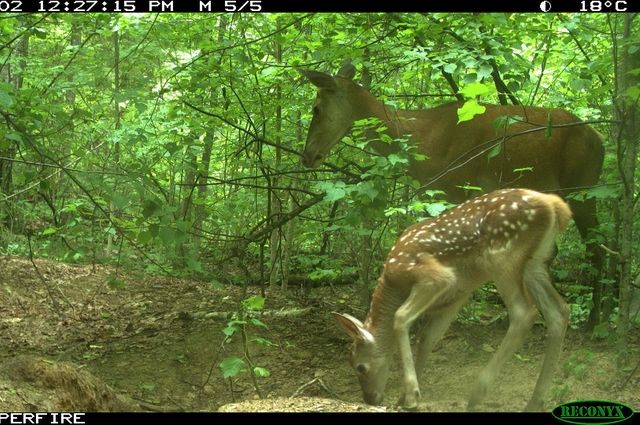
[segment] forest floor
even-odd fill
[[[107,283],[114,280],[114,268],[71,265],[47,260],[36,260],[38,273],[27,258],[0,257],[0,411],[105,410],[214,411],[230,403],[224,410],[276,410],[341,411],[365,410],[356,377],[347,362],[349,339],[333,322],[329,312],[339,310],[363,317],[366,309],[355,307],[353,288],[347,286],[314,288],[304,292],[295,287],[286,293],[268,294],[261,319],[269,328],[252,327],[250,337],[265,337],[274,345],[250,344],[252,362],[269,370],[271,376],[257,379],[264,400],[260,400],[248,373],[242,374],[231,383],[224,379],[218,365],[226,356],[244,357],[238,336],[223,345],[227,314],[236,310],[243,293],[240,287],[216,288],[206,283],[126,272],[116,277],[125,287],[113,290]],[[420,411],[463,411],[474,379],[500,342],[508,326],[504,313],[496,307],[495,320],[487,320],[487,324],[454,324],[433,353],[421,384],[422,398]],[[547,407],[577,399],[616,400],[640,411],[640,372],[616,367],[615,349],[605,340],[593,340],[583,331],[570,328]],[[544,348],[544,326],[537,324],[524,346],[507,364],[480,409],[488,411],[517,411],[523,408],[534,387]],[[383,410],[395,410],[401,381],[395,360]],[[639,359],[640,335],[632,335],[632,358]],[[259,294],[259,288],[249,287],[249,295]],[[68,395],[63,396],[59,386],[65,386]],[[269,314],[284,311],[298,314]],[[80,392],[87,398],[82,405]]]

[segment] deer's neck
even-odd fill
[[[386,128],[385,133],[392,138],[396,139],[411,133],[411,111],[399,110],[385,104],[377,99],[367,91],[360,90],[352,94],[351,98],[353,110],[354,120],[358,120],[368,118],[378,118]],[[366,130],[365,134],[373,149],[380,154],[385,156],[398,151],[398,147],[393,144],[386,143],[379,140],[380,136],[375,129]]]
[[[373,294],[369,313],[365,322],[365,327],[372,333],[378,344],[378,348],[382,354],[389,356],[393,355],[397,345],[393,329],[394,318],[396,312],[400,306],[406,299],[406,294],[395,288],[389,286],[385,281],[383,276],[380,280]]]

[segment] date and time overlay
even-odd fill
[[[564,12],[585,13],[620,13],[640,11],[640,0],[519,0],[510,4],[497,0],[478,1],[424,0],[395,0],[388,2],[374,2],[367,0],[353,0],[349,2],[334,0],[325,0],[321,2],[310,0],[0,0],[0,12],[27,13],[31,12],[50,13],[82,13],[99,12],[122,13],[198,12],[203,13],[213,12],[244,13],[275,12],[461,12],[527,12],[550,13]]]

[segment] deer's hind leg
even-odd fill
[[[450,305],[442,310],[432,314],[427,317],[427,321],[419,333],[419,342],[416,361],[416,370],[419,380],[423,374],[427,360],[434,347],[441,339],[457,316],[457,314],[462,306],[467,302],[469,295],[463,298]]]
[[[545,265],[534,259],[527,264],[525,271],[525,285],[533,297],[544,319],[547,329],[546,345],[543,363],[533,394],[525,409],[529,411],[536,411],[543,409],[543,398],[552,382],[554,370],[561,354],[564,337],[569,320],[569,310],[566,303],[552,285]]]
[[[467,408],[469,410],[475,410],[477,406],[482,400],[504,364],[521,345],[525,337],[534,323],[537,311],[523,288],[522,275],[515,281],[501,280],[496,281],[496,286],[508,310],[510,323],[507,332],[500,345],[489,362],[481,372],[473,389]]]

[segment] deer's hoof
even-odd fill
[[[414,411],[418,409],[418,402],[420,398],[420,390],[413,390],[415,391],[407,392],[402,395],[398,403],[399,406],[404,410],[410,411]]]

